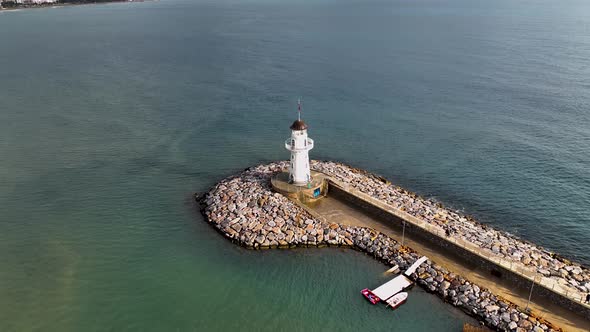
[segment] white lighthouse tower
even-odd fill
[[[289,181],[293,184],[299,186],[306,186],[311,180],[308,151],[312,149],[314,145],[314,141],[306,135],[308,126],[301,120],[301,102],[298,100],[298,119],[289,127],[292,131],[291,138],[285,141],[285,146],[287,150],[291,151],[291,155],[289,171]]]

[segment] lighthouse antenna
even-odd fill
[[[301,119],[301,100],[299,97],[298,102],[298,121],[302,120]]]

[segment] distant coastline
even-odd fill
[[[135,2],[144,2],[149,0],[14,0],[10,1],[0,1],[0,11],[6,11],[15,10],[36,8],[55,7],[59,7],[77,5],[101,4],[110,3]]]

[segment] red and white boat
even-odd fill
[[[380,298],[373,293],[372,291],[367,288],[366,288],[362,290],[361,293],[367,300],[373,304],[380,302]]]
[[[400,306],[406,302],[408,296],[408,292],[401,292],[393,296],[386,301],[388,305],[389,306],[393,309],[395,309]]]

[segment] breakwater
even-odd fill
[[[288,167],[286,161],[254,167],[221,181],[205,195],[199,197],[203,212],[209,222],[226,237],[239,244],[251,248],[286,248],[300,246],[344,246],[363,251],[389,265],[399,265],[403,270],[413,263],[420,255],[389,237],[366,227],[340,225],[336,223],[329,223],[314,217],[307,211],[282,195],[271,191],[270,177]],[[492,252],[516,252],[510,248],[512,240],[523,255],[536,256],[536,249],[545,254],[542,249],[501,232],[496,231],[472,221],[455,211],[451,211],[433,202],[423,199],[392,185],[380,177],[338,163],[312,161],[312,170],[322,172],[341,184],[375,199],[393,208],[400,209],[405,213],[413,213],[424,216],[429,224],[440,225],[445,233],[455,235],[471,234],[468,230],[484,227],[487,232],[492,232]],[[488,326],[497,330],[551,331],[559,329],[538,317],[530,315],[516,305],[433,262],[429,261],[411,276],[417,284],[484,322]],[[585,275],[588,271],[580,266],[549,255],[552,260],[538,256],[548,262],[562,262],[562,269],[572,275]],[[528,246],[534,249],[529,251],[517,245]]]
[[[494,264],[500,269],[507,270],[531,280],[559,295],[571,302],[579,305],[575,306],[575,310],[586,310],[585,315],[590,318],[589,306],[584,306],[585,295],[590,291],[590,271],[578,263],[573,262],[532,243],[520,239],[515,236],[480,223],[458,211],[451,210],[434,201],[422,198],[397,186],[392,185],[384,179],[375,175],[334,162],[316,162],[312,164],[318,170],[330,176],[334,190],[339,187],[351,197],[355,197],[355,204],[367,208],[369,204],[372,211],[388,218],[395,217],[428,233],[430,238],[439,243],[441,238],[447,241],[441,245],[459,247]],[[566,302],[557,300],[562,304]]]

